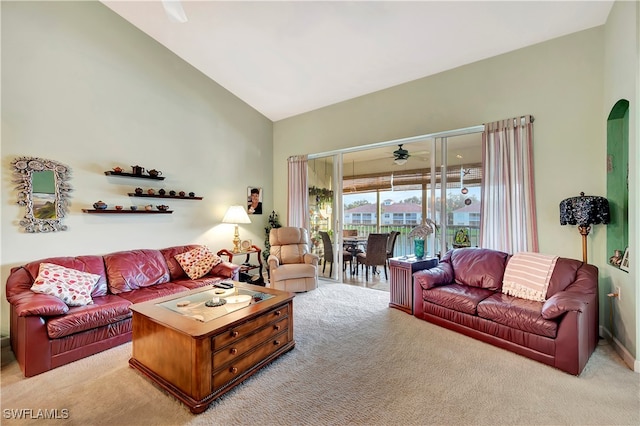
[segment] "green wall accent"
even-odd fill
[[[607,228],[607,255],[611,257],[616,249],[622,252],[628,247],[629,235],[628,231],[629,227],[628,217],[629,193],[628,179],[629,175],[629,156],[628,152],[629,128],[629,102],[623,99],[618,101],[611,110],[607,122],[607,196],[610,207],[610,222]]]

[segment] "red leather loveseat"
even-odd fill
[[[598,271],[596,267],[576,260],[559,257],[552,272],[545,301],[527,300],[502,293],[502,286],[505,269],[511,257],[506,253],[487,249],[471,248],[449,250],[435,268],[414,273],[414,315],[419,318],[544,363],[574,375],[579,375],[596,347],[598,339]]]
[[[215,283],[228,278],[238,280],[239,266],[225,261],[213,267],[207,275],[195,280],[189,278],[175,258],[178,254],[185,253],[200,246],[194,245],[184,245],[159,250],[147,249],[123,251],[100,256],[94,255],[42,259],[12,269],[6,284],[6,297],[10,304],[10,344],[25,377],[30,377],[132,340],[132,316],[129,305]],[[82,306],[69,306],[58,297],[34,292],[31,288],[38,274],[41,263],[49,263],[100,276],[91,293],[93,303]]]

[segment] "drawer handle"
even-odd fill
[[[278,340],[276,340],[273,342],[275,346],[276,346],[280,345],[280,341]]]
[[[282,314],[280,310],[274,312],[275,316],[280,316]]]
[[[234,355],[237,354],[238,351],[237,348],[231,348],[230,351],[230,353]]]
[[[274,325],[274,330],[278,331],[281,328],[280,325]]]
[[[233,374],[236,374],[238,371],[239,370],[235,367],[230,367],[229,372]]]
[[[234,330],[235,331],[233,331],[230,333],[231,337],[237,337],[239,334],[239,332]]]

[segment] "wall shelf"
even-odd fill
[[[139,174],[127,173],[123,172],[105,171],[105,175],[110,176],[130,177],[137,178],[156,180],[164,180],[165,178],[166,177],[158,176],[152,176]]]
[[[139,210],[121,209],[123,210],[107,209],[82,209],[83,213],[102,214],[171,214],[174,212],[170,210],[163,211],[155,210],[145,210],[143,209]]]
[[[171,195],[167,195],[153,194],[155,195],[144,194],[128,193],[129,196],[134,197],[160,198],[182,199],[198,200],[202,200],[203,198],[204,197],[199,197],[193,196],[193,197],[185,195],[186,196],[181,196],[177,195],[173,196]]]

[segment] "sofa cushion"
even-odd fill
[[[100,277],[92,290],[91,297],[105,296],[108,292],[106,275],[103,258],[102,256],[87,255],[89,256],[65,257],[54,257],[43,259],[26,264],[24,267],[32,277],[29,288],[39,273],[41,263],[50,263],[83,272],[99,275]]]
[[[176,255],[175,257],[178,262],[189,278],[194,280],[202,277],[208,273],[212,268],[214,266],[222,262],[221,258],[214,254],[205,246],[201,246],[187,252]]]
[[[169,280],[169,272],[167,264],[159,250],[141,249],[143,250],[136,250],[117,252],[105,255],[104,260],[110,293],[117,294],[155,285],[168,282]]]
[[[53,339],[64,337],[80,332],[114,323],[131,316],[131,312],[129,309],[131,302],[115,295],[108,295],[94,298],[94,304],[78,307],[73,307],[64,315],[52,318],[47,321],[47,332],[49,337]]]
[[[174,281],[172,282],[178,285],[183,286],[188,289],[194,289],[206,286],[215,284],[222,281],[224,278],[220,276],[213,276],[209,275],[202,278],[196,280],[192,280],[187,278]]]
[[[450,259],[453,269],[455,282],[469,286],[484,288],[491,290],[498,291],[502,288],[503,277],[507,261],[508,254],[503,252],[488,249],[474,248],[464,248],[460,249],[455,249],[447,253],[443,261]]]
[[[93,303],[91,296],[92,289],[101,277],[98,275],[80,271],[51,263],[44,262],[40,264],[39,273],[30,289],[37,293],[48,294],[56,297],[62,300],[69,306],[82,306]]]
[[[541,314],[543,302],[523,299],[501,293],[496,293],[478,303],[477,312],[478,316],[509,327],[538,335],[552,338],[556,337],[558,325],[555,321],[543,319]]]
[[[185,286],[170,282],[170,283],[159,284],[152,286],[126,292],[120,293],[119,296],[133,303],[141,303],[150,300],[186,291],[190,289]]]
[[[297,279],[310,278],[314,278],[317,273],[317,269],[315,266],[308,264],[303,263],[299,264],[292,264],[282,265],[276,269],[271,272],[271,279],[273,282]]]
[[[449,284],[451,285],[437,286],[423,292],[423,297],[426,301],[454,310],[474,315],[476,314],[476,308],[479,302],[480,302],[495,293],[491,290],[459,284]]]
[[[578,272],[585,264],[581,261],[578,260],[560,257],[557,261],[547,290],[547,299],[559,292],[565,290],[568,286],[576,281]]]
[[[170,276],[170,281],[174,282],[179,279],[185,278],[187,277],[183,269],[178,262],[174,256],[187,252],[201,246],[197,245],[191,244],[188,245],[175,246],[162,249],[160,251],[164,258],[167,264],[169,270]]]
[[[513,255],[507,264],[504,275],[502,288],[502,292],[508,295],[535,301],[542,301],[546,300],[548,286],[558,258],[558,256],[554,256],[537,253],[527,252],[518,252]]]

